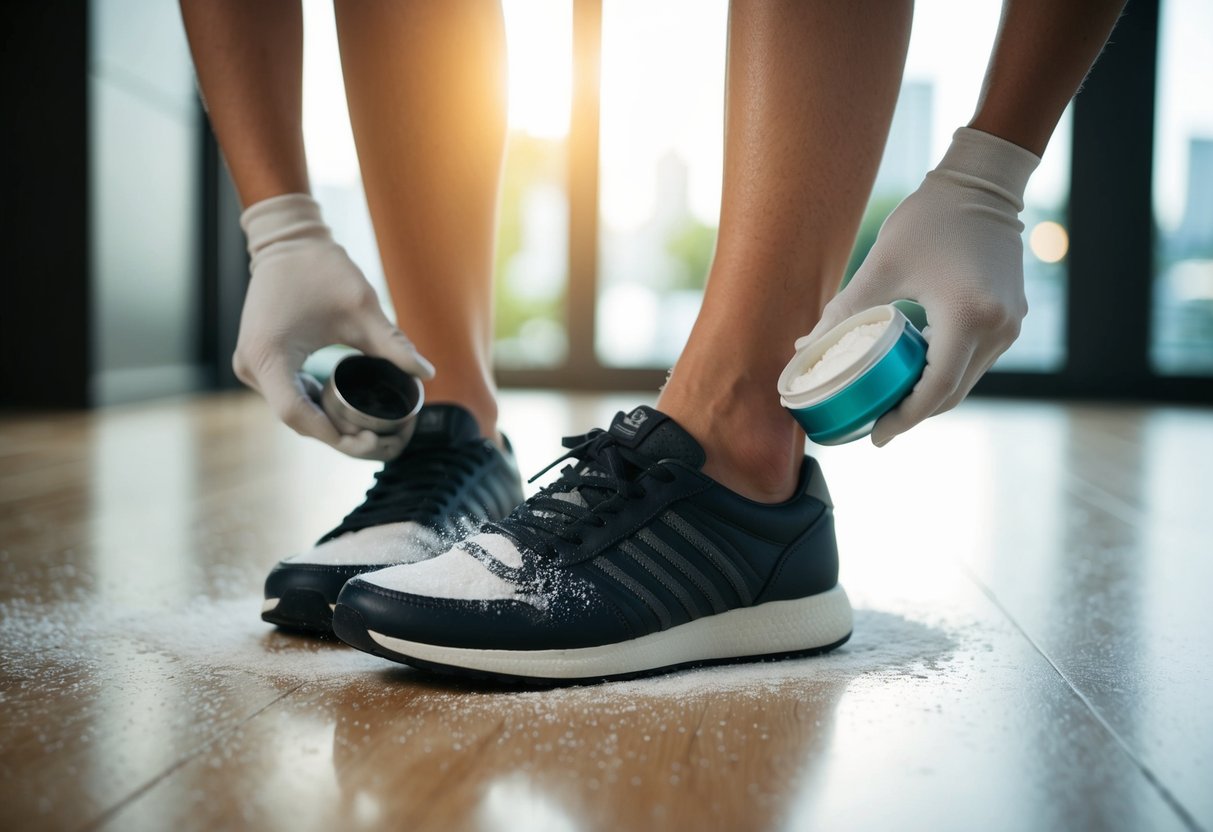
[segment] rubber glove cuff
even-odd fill
[[[939,175],[999,193],[1014,205],[1016,213],[1022,211],[1025,190],[1029,179],[1040,163],[1040,157],[1013,143],[989,133],[967,127],[961,127],[955,131],[951,144],[938,166],[928,176]]]
[[[240,223],[247,236],[249,254],[255,270],[258,257],[277,244],[299,241],[318,242],[332,242],[331,231],[323,219],[319,204],[309,194],[295,193],[271,197],[249,206],[240,216]]]

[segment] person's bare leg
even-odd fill
[[[301,119],[302,57],[302,14],[299,0],[181,0],[180,6],[207,112],[244,207],[276,195],[309,192]]]
[[[365,0],[336,0],[335,7],[348,102],[367,198],[398,323],[436,368],[436,377],[427,384],[427,401],[460,403],[475,415],[485,435],[495,436],[497,412],[491,362],[492,328],[492,277],[497,197],[505,138],[506,86],[504,25],[499,4],[482,0],[444,0],[440,2],[369,2]]]
[[[719,234],[704,301],[687,345],[659,399],[658,407],[688,429],[707,449],[706,473],[744,496],[765,502],[787,499],[795,486],[804,437],[775,392],[778,375],[792,354],[794,339],[810,330],[839,284],[878,168],[900,86],[912,15],[912,0],[890,3],[885,0],[734,0],[730,5],[723,194]]]

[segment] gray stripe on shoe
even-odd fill
[[[636,533],[635,538],[643,543],[688,578],[707,599],[714,614],[724,612],[728,607],[714,585],[706,576],[685,558],[646,527]]]
[[[634,560],[677,598],[691,619],[698,618],[701,614],[697,606],[691,596],[676,578],[672,576],[630,541],[625,540],[620,545],[621,550]]]
[[[706,557],[727,579],[737,593],[743,604],[748,605],[752,604],[753,596],[743,577],[727,556],[715,545],[681,516],[671,510],[662,514],[660,519],[679,534]]]
[[[668,609],[656,596],[636,580],[608,561],[605,557],[600,556],[591,562],[593,566],[616,581],[644,602],[657,617],[663,630],[668,629],[672,626],[672,620]]]

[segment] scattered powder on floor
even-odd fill
[[[780,661],[757,662],[693,669],[646,679],[618,682],[607,685],[566,688],[559,691],[560,697],[590,701],[610,697],[668,697],[681,700],[725,694],[761,697],[790,688],[806,691],[821,686],[842,685],[862,677],[883,679],[918,677],[925,671],[940,672],[957,648],[959,635],[893,613],[862,609],[855,612],[854,636],[845,645],[825,655]],[[551,696],[552,692],[532,691],[521,695],[540,699]]]
[[[888,321],[861,325],[845,333],[838,342],[831,346],[811,368],[792,379],[790,384],[792,392],[799,393],[812,389],[832,380],[843,373],[865,354],[877,341],[889,325]]]
[[[59,674],[75,675],[80,668],[121,672],[121,655],[156,653],[185,670],[234,670],[270,679],[320,682],[381,670],[382,660],[348,648],[336,641],[284,633],[259,620],[260,599],[255,596],[223,600],[200,599],[176,609],[119,610],[93,602],[77,604],[28,604],[18,601],[7,601],[0,613],[0,628],[6,635],[0,653],[6,672],[12,676],[49,680]]]
[[[153,654],[171,669],[207,675],[234,671],[272,680],[327,686],[372,680],[390,687],[428,676],[401,671],[399,666],[332,641],[283,633],[259,620],[260,598],[252,596],[217,600],[201,599],[177,609],[117,610],[96,604],[33,604],[15,600],[0,606],[0,629],[5,635],[0,658],[6,677],[19,679],[27,690],[73,682],[96,675],[112,681],[130,655]],[[761,694],[788,685],[810,686],[845,682],[862,677],[892,678],[919,675],[926,670],[939,670],[955,650],[959,634],[888,612],[858,609],[855,615],[855,634],[849,643],[827,655],[787,661],[754,663],[684,671],[660,677],[603,685],[530,691],[489,686],[471,686],[486,703],[502,696],[587,700],[636,695],[685,697],[725,692]],[[146,670],[132,667],[129,671],[133,678]]]
[[[86,766],[77,776],[88,777],[141,749],[141,733],[195,767],[259,770],[272,744],[275,764],[293,778],[323,786],[335,776],[342,795],[378,794],[356,762],[371,744],[392,751],[401,768],[424,764],[446,771],[455,755],[475,755],[476,762],[513,760],[522,782],[559,776],[590,789],[618,784],[675,786],[690,773],[677,770],[683,755],[695,769],[717,765],[726,777],[780,759],[795,769],[814,737],[829,737],[840,697],[859,686],[878,689],[940,684],[940,675],[962,680],[984,630],[944,615],[925,624],[921,608],[909,617],[886,611],[856,610],[853,640],[826,656],[686,671],[651,679],[588,686],[530,690],[447,680],[405,668],[332,642],[282,634],[259,620],[260,597],[239,592],[218,601],[201,598],[183,607],[117,610],[94,602],[34,604],[17,600],[0,603],[0,709],[12,723],[51,726],[30,736],[49,754],[66,747]],[[273,825],[282,804],[268,791],[251,787],[229,795],[237,814],[255,825]],[[61,799],[74,780],[53,779],[34,785],[46,805]],[[265,679],[283,695],[271,708],[249,709],[275,695],[249,684],[249,677]],[[184,817],[213,795],[194,789],[179,810]],[[64,718],[63,702],[80,703],[82,719]],[[654,763],[674,759],[669,772]]]

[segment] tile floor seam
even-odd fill
[[[88,832],[98,829],[116,817],[123,810],[151,791],[155,786],[192,761],[216,743],[253,720],[273,706],[303,688],[306,683],[301,683],[279,695],[238,722],[219,732],[185,753],[177,760],[97,816],[80,827],[80,832]]]
[[[1138,755],[1130,745],[1099,711],[1091,701],[1071,680],[998,599],[993,592],[971,568],[962,564],[962,571],[1043,659],[1100,726],[1115,742],[1186,827],[1194,832],[1207,832],[1196,819],[1154,772]]]

